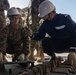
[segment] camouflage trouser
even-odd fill
[[[9,43],[7,44],[6,53],[11,54],[15,55],[14,56],[14,59],[12,60],[17,60],[17,59],[19,56],[20,55],[23,53],[26,55],[24,56],[28,56],[29,52],[29,49],[25,50],[25,52],[23,52],[23,47],[21,45],[17,45]],[[13,46],[14,45],[16,46]]]
[[[39,24],[40,18],[38,16],[38,7],[41,2],[45,0],[32,0],[31,3],[31,5],[28,11],[28,20],[27,22],[30,28],[30,30],[31,28],[34,34],[38,29],[40,25]],[[39,55],[43,55],[44,57],[43,52],[43,51],[41,47],[40,42],[37,42],[30,40],[31,41],[30,45],[31,43],[31,49],[30,47],[31,51],[31,55],[30,56],[33,60],[34,56],[33,54],[34,54],[35,47],[37,51],[37,54],[41,57],[43,57]],[[30,16],[31,18],[30,20],[29,18]]]
[[[37,54],[36,55],[37,57],[41,57],[42,61],[44,58],[44,54],[41,44],[41,42],[39,41],[30,40],[30,55],[29,59],[34,60],[34,51],[36,48]]]

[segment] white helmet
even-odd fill
[[[47,0],[43,1],[39,6],[39,12],[38,16],[40,17],[44,17],[45,16],[54,10],[55,10],[55,7],[51,1]]]
[[[20,14],[17,8],[13,7],[11,8],[7,11],[7,15],[8,17],[14,15],[20,15]]]

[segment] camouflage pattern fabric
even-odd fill
[[[6,24],[5,21],[5,17],[4,10],[8,10],[9,6],[8,0],[0,0],[0,27],[5,25]]]
[[[31,0],[31,5],[28,10],[28,20],[26,21],[28,21],[27,25],[28,24],[30,29],[32,29],[32,32],[35,33],[38,29],[40,25],[39,23],[40,19],[38,16],[39,12],[38,11],[39,4],[45,0]],[[41,46],[41,42],[30,40],[30,46],[31,52],[30,59],[33,59],[34,57],[33,52],[34,54],[34,49],[36,48],[38,53],[40,53],[42,54],[38,54],[43,56],[41,57],[44,57],[43,50]],[[30,16],[31,18],[29,21]],[[30,22],[31,22],[31,23],[30,24]],[[41,51],[42,52],[40,52],[40,51]]]
[[[6,40],[6,34],[4,33],[6,33],[3,26],[2,28],[1,26],[0,31],[0,51],[4,53],[6,49],[6,44],[5,46]]]
[[[10,54],[15,54],[17,58],[21,53],[24,53],[26,57],[29,53],[29,42],[28,38],[29,34],[29,30],[27,28],[23,28],[20,24],[18,28],[19,29],[14,29],[11,25],[11,24],[7,26],[4,28],[5,33],[4,33],[6,38],[7,39],[3,41],[5,41],[6,51],[4,51]]]
[[[4,27],[6,24],[4,13],[0,14],[0,28]]]
[[[9,6],[10,6],[8,0],[0,0],[0,10],[8,10]]]
[[[4,43],[6,43],[2,40],[5,40],[5,36],[4,34],[5,30],[4,32],[3,29],[6,24],[5,16],[4,11],[5,10],[7,10],[8,9],[10,5],[9,6],[8,0],[0,0],[0,51],[4,51],[5,50],[5,46]]]

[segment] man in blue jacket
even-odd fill
[[[47,0],[43,2],[39,5],[39,14],[38,16],[43,19],[44,19],[44,21],[41,26],[38,30],[37,32],[32,35],[32,39],[35,40],[40,41],[40,40],[42,41],[42,45],[44,52],[53,57],[54,59],[55,55],[54,53],[56,52],[57,53],[66,52],[73,51],[73,47],[74,49],[76,46],[76,25],[75,27],[76,23],[71,19],[70,15],[66,14],[58,14],[56,13],[56,9],[52,2],[51,2],[48,0]],[[50,37],[45,37],[46,33],[50,35]]]

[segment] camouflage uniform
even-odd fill
[[[8,0],[0,0],[0,27],[5,25],[6,24],[5,21],[5,17],[4,10],[8,10],[9,6]]]
[[[30,23],[28,23],[29,24],[30,29],[32,29],[33,33],[35,33],[38,29],[40,25],[39,25],[40,18],[38,17],[39,12],[38,11],[39,4],[45,0],[33,0],[31,1],[31,7],[29,7],[29,9],[28,9],[28,17],[30,17],[30,14],[32,18],[31,18],[31,21],[28,19],[28,22],[31,22],[31,24]],[[35,48],[37,49],[37,52],[38,52],[38,56],[41,56],[44,57],[44,55],[43,55],[43,51],[41,46],[41,42],[38,41],[30,40],[30,44],[31,44],[31,56],[30,56],[30,59],[33,59],[33,53]],[[30,10],[30,9],[32,9]],[[40,51],[42,51],[40,52]],[[31,12],[30,12],[31,11]],[[41,53],[41,54],[40,54]]]
[[[24,56],[27,56],[29,52],[29,44],[28,40],[29,42],[28,38],[29,34],[29,30],[27,28],[23,28],[20,24],[18,28],[19,29],[16,29],[12,28],[11,24],[7,26],[6,26],[4,30],[6,35],[5,37],[7,37],[6,41],[5,39],[6,43],[6,51],[4,51],[10,54],[15,54],[16,59],[15,57],[16,60],[18,56],[23,53],[26,55]]]
[[[4,47],[5,49],[3,39],[5,39],[5,37],[3,29],[6,24],[5,13],[4,15],[4,10],[8,10],[9,6],[8,0],[0,0],[0,51],[4,51],[5,50]]]
[[[5,45],[5,41],[4,40],[6,39],[5,36],[3,29],[6,24],[5,13],[4,15],[4,10],[8,10],[9,6],[8,0],[0,0],[0,52],[2,53],[3,52],[4,54],[5,47],[4,43]],[[1,64],[0,66],[0,70],[3,70],[4,68],[4,64]]]

